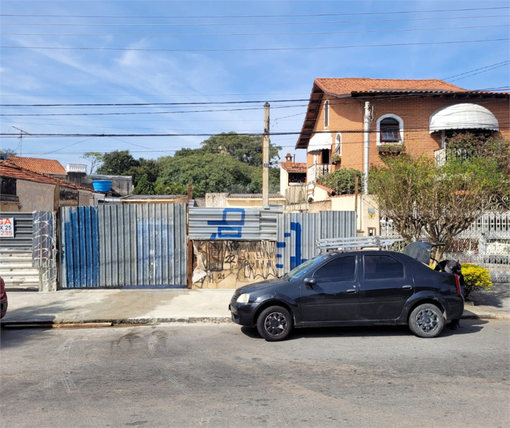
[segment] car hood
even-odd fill
[[[276,279],[267,280],[256,283],[246,285],[241,287],[236,290],[236,293],[250,293],[262,290],[268,288],[276,286],[274,285],[282,284],[287,282],[287,280],[283,280],[280,278],[274,278]]]

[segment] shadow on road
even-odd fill
[[[350,337],[358,337],[362,338],[369,337],[402,336],[414,336],[407,326],[358,326],[356,327],[338,327],[308,328],[294,329],[290,336],[285,340],[294,340],[304,338],[313,338]],[[483,329],[483,325],[487,324],[487,321],[481,320],[461,320],[459,329],[453,331],[448,324],[446,325],[438,338],[477,333]],[[241,329],[242,333],[251,338],[256,339],[262,339],[255,328],[243,327]]]

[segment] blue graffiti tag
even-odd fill
[[[302,259],[302,228],[300,223],[296,222],[291,222],[291,231],[295,232],[295,247],[294,251],[295,255],[290,257],[290,266],[291,270],[300,265],[303,262],[307,260]],[[277,248],[286,248],[286,242],[277,242]],[[284,268],[284,263],[279,263],[275,266],[280,269]],[[284,238],[289,238],[292,234],[287,232],[284,234]],[[283,254],[278,253],[276,256],[279,260],[283,258]]]
[[[242,238],[242,227],[245,222],[245,210],[241,208],[224,208],[221,221],[207,221],[208,225],[218,226],[217,228],[217,232],[211,235],[210,239],[227,238]],[[240,220],[227,220],[228,213],[241,213]],[[239,227],[231,227],[233,226],[241,226]]]

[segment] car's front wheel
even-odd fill
[[[257,329],[260,335],[267,341],[277,341],[286,339],[291,332],[293,325],[293,321],[289,311],[280,306],[272,306],[263,310],[260,314],[257,320]]]
[[[417,336],[425,338],[430,338],[438,336],[444,328],[445,321],[441,310],[433,304],[428,303],[417,306],[411,313],[409,320],[409,328]]]

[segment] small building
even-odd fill
[[[33,171],[19,166],[12,162],[8,161],[0,160],[1,202],[1,210],[7,212],[55,211],[60,207],[65,206],[74,206],[93,205],[97,204],[96,193],[90,189],[60,180],[53,176]]]

